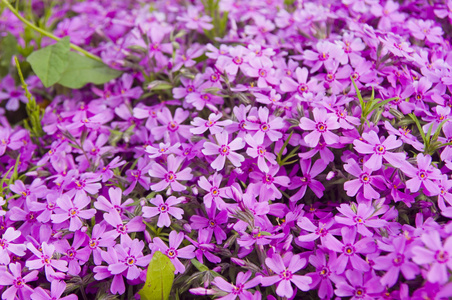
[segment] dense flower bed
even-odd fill
[[[70,89],[58,84],[45,88],[25,60],[33,51],[55,42],[24,25],[3,2],[0,19],[0,43],[15,47],[2,50],[0,104],[0,287],[3,299],[114,299],[131,299],[149,279],[146,269],[157,250],[169,257],[176,271],[170,297],[188,298],[211,297],[233,299],[329,299],[333,297],[359,299],[446,299],[452,296],[452,192],[452,125],[450,121],[452,101],[451,1],[378,1],[374,0],[310,1],[277,0],[259,1],[155,1],[75,1],[22,1],[18,7],[22,16],[58,37],[70,36],[70,42],[101,58],[107,65],[122,72],[121,76],[103,85],[88,84],[79,89]],[[13,56],[18,56],[27,86],[39,106],[30,106],[30,96],[21,85]]]

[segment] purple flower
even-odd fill
[[[195,258],[195,252],[194,254],[195,246],[191,245],[178,249],[178,248],[184,239],[184,233],[180,232],[172,231],[169,235],[169,247],[159,238],[154,238],[153,243],[149,246],[153,252],[160,251],[166,255],[170,258],[175,267],[175,274],[185,272],[185,266],[180,262],[179,258],[190,259]]]
[[[387,151],[402,146],[402,141],[395,138],[397,136],[391,135],[382,142],[381,143],[376,131],[371,131],[368,133],[363,133],[363,138],[367,143],[363,142],[360,140],[355,140],[353,143],[356,151],[362,154],[371,154],[370,158],[363,165],[373,171],[379,170],[382,166],[382,158],[386,158],[384,159],[393,166],[400,168],[405,160],[405,153],[395,153]]]
[[[227,237],[226,232],[222,229],[220,225],[227,223],[228,219],[228,212],[225,210],[221,210],[217,215],[217,207],[215,204],[206,209],[207,213],[207,218],[204,217],[198,214],[193,215],[190,219],[191,223],[191,227],[195,230],[198,230],[206,228],[209,231],[214,233],[217,243],[217,244],[221,244]]]
[[[363,272],[369,271],[370,267],[368,263],[361,258],[360,254],[364,254],[373,253],[377,247],[371,238],[366,237],[356,241],[356,227],[347,228],[349,227],[345,227],[341,229],[342,237],[342,243],[332,236],[328,236],[323,244],[329,250],[341,253],[332,268],[338,274],[342,274],[346,269],[349,262],[350,262],[354,269]]]
[[[118,257],[118,262],[111,264],[109,264],[108,269],[113,275],[123,274],[128,280],[132,280],[137,278],[140,276],[141,270],[139,267],[144,267],[148,265],[151,259],[151,255],[143,256],[142,252],[144,247],[144,242],[137,239],[127,241],[120,244],[115,245],[115,249]]]
[[[8,227],[1,237],[0,242],[0,265],[8,265],[10,262],[10,254],[12,253],[17,256],[21,257],[25,255],[26,247],[24,244],[18,244],[10,243],[20,237],[21,233],[20,231],[16,230],[12,227]]]
[[[335,263],[336,257],[335,252],[325,253],[321,250],[317,250],[316,255],[310,255],[309,260],[310,264],[316,268],[316,272],[306,274],[312,278],[311,288],[318,286],[318,296],[322,299],[330,299],[333,295],[333,289],[332,282],[340,282],[339,276],[332,272],[331,266]],[[326,259],[326,254],[328,254],[328,262]]]
[[[231,120],[217,121],[222,118],[223,115],[220,113],[217,114],[213,113],[209,115],[208,120],[205,120],[201,118],[197,117],[191,122],[191,125],[195,126],[195,128],[190,128],[190,132],[194,134],[201,134],[208,130],[209,130],[210,134],[217,134],[222,132],[224,128],[220,126],[227,126],[233,123],[232,122]]]
[[[229,293],[229,295],[218,298],[220,300],[233,300],[238,297],[241,299],[252,299],[253,295],[247,290],[254,287],[260,283],[261,276],[257,276],[250,280],[249,280],[252,275],[252,271],[247,271],[246,273],[240,272],[237,274],[236,283],[235,285],[228,282],[221,277],[217,276],[212,283],[216,286],[221,290]]]
[[[311,159],[300,159],[300,165],[303,176],[301,177],[296,176],[292,178],[291,183],[289,187],[292,190],[301,187],[299,191],[289,198],[292,201],[297,201],[301,199],[305,194],[308,186],[318,198],[321,198],[325,189],[323,185],[319,181],[313,178],[322,172],[326,167],[326,163],[322,160],[318,160],[311,166]]]
[[[215,135],[218,144],[216,144],[209,142],[204,143],[204,148],[201,152],[205,155],[218,155],[216,159],[211,163],[211,167],[218,171],[223,170],[227,157],[233,165],[240,168],[241,163],[246,159],[241,155],[236,153],[233,151],[242,149],[245,147],[245,143],[242,138],[236,138],[230,142],[228,142],[228,133],[223,132]]]
[[[159,215],[157,226],[160,227],[170,227],[171,223],[170,215],[180,220],[184,212],[182,208],[174,207],[172,206],[180,203],[185,199],[181,197],[177,198],[171,195],[164,203],[162,195],[157,195],[156,197],[150,200],[151,205],[152,203],[156,207],[149,207],[147,206],[142,208],[144,218],[150,218]]]
[[[433,283],[439,282],[437,283],[443,284],[447,282],[449,277],[447,269],[452,270],[452,238],[450,237],[445,240],[444,246],[441,242],[440,236],[438,232],[433,230],[429,232],[422,234],[421,239],[424,244],[428,249],[420,246],[416,246],[412,248],[413,258],[412,258],[414,262],[420,265],[431,264],[430,268],[427,274],[427,280]]]
[[[335,291],[335,294],[340,297],[352,297],[349,299],[355,300],[359,299],[370,300],[375,299],[378,294],[384,290],[384,287],[380,284],[379,280],[380,278],[376,276],[370,275],[371,273],[364,274],[358,270],[347,270],[345,273],[348,282],[344,281],[337,283],[337,287]]]
[[[61,296],[65,290],[67,285],[64,281],[56,280],[51,281],[51,285],[50,296],[48,292],[49,291],[42,289],[44,288],[39,287],[34,290],[30,297],[33,300],[76,300],[78,299],[77,295],[73,294],[63,297],[61,297]]]
[[[133,204],[133,199],[128,199],[122,203],[122,190],[119,188],[115,188],[111,187],[108,191],[108,192],[110,200],[109,202],[104,196],[100,195],[95,203],[94,201],[94,207],[97,209],[108,213],[114,210],[115,210],[120,214],[130,208],[128,207],[132,202]]]
[[[28,259],[25,265],[31,270],[42,269],[40,268],[44,267],[47,280],[50,282],[55,279],[64,279],[64,273],[55,272],[54,268],[62,272],[68,272],[67,261],[52,258],[55,252],[55,246],[51,244],[49,245],[44,241],[41,246],[42,252],[37,249],[32,243],[28,243],[27,247],[38,259]]]
[[[315,107],[313,110],[314,121],[305,117],[302,117],[299,124],[300,128],[306,131],[313,131],[304,137],[304,141],[311,147],[316,147],[319,143],[321,136],[327,145],[330,145],[339,142],[339,136],[338,136],[330,131],[332,130],[340,128],[340,124],[337,121],[337,117],[333,114],[328,113],[324,108],[319,108]]]
[[[129,238],[128,233],[133,232],[142,232],[145,228],[145,224],[144,224],[141,216],[136,216],[131,219],[127,221],[122,220],[121,216],[116,210],[112,210],[112,211],[103,215],[105,221],[115,228],[105,233],[107,237],[108,236],[112,236],[114,238],[120,237],[122,244],[124,240]]]
[[[379,198],[380,194],[371,186],[375,186],[380,189],[385,189],[384,180],[381,175],[371,175],[372,171],[363,165],[363,170],[361,170],[357,162],[352,159],[350,159],[347,164],[344,165],[344,169],[349,173],[358,179],[351,180],[344,183],[344,188],[349,196],[353,197],[362,189],[365,198],[370,200]]]
[[[161,112],[157,112],[157,120],[163,125],[152,128],[152,133],[157,141],[163,138],[165,142],[169,142],[173,144],[177,142],[182,142],[191,137],[189,125],[182,125],[181,123],[185,121],[189,115],[189,111],[184,111],[181,107],[177,108],[173,117],[170,111],[167,107],[163,107]]]
[[[194,177],[191,173],[192,169],[190,168],[186,168],[178,171],[184,159],[183,157],[176,157],[173,155],[169,155],[167,159],[167,171],[161,165],[157,163],[153,163],[149,171],[149,175],[154,178],[158,178],[163,179],[159,182],[151,185],[151,189],[158,192],[163,190],[170,186],[172,190],[177,192],[186,190],[186,187],[177,181],[182,180],[190,180]]]
[[[439,185],[432,181],[441,179],[442,175],[438,169],[431,165],[432,159],[430,155],[425,155],[421,153],[417,155],[417,168],[413,167],[410,163],[405,163],[402,168],[403,171],[407,176],[412,177],[406,183],[407,188],[413,193],[418,191],[422,185],[424,192],[428,195],[432,196],[440,194],[440,190]]]
[[[25,299],[29,298],[33,291],[33,289],[25,283],[32,281],[36,281],[38,278],[38,271],[33,271],[22,277],[22,266],[19,262],[8,264],[9,271],[11,272],[7,272],[6,268],[0,270],[1,273],[0,278],[0,285],[5,286],[10,286],[6,290],[2,292],[2,299]]]
[[[217,264],[221,262],[221,258],[211,253],[212,252],[216,252],[217,250],[214,244],[211,243],[212,235],[212,231],[207,229],[200,229],[198,232],[198,241],[193,240],[187,236],[186,238],[196,247],[195,254],[196,258],[203,264],[203,256],[205,256],[207,260],[213,263]]]
[[[91,203],[90,197],[83,194],[76,194],[73,202],[67,194],[63,194],[61,197],[56,200],[58,206],[62,212],[57,212],[53,215],[51,217],[52,222],[58,224],[70,219],[70,223],[69,228],[70,231],[75,231],[80,229],[82,225],[81,219],[90,219],[96,213],[96,209],[84,209],[87,205]]]
[[[262,143],[258,143],[256,139],[251,136],[252,135],[247,134],[244,139],[248,145],[252,146],[248,148],[247,149],[247,154],[252,157],[255,158],[257,157],[257,164],[260,170],[265,173],[269,172],[269,168],[265,161],[267,160],[271,165],[275,165],[277,164],[276,160],[276,156],[272,153],[266,150],[266,148]]]
[[[75,231],[74,238],[72,246],[69,244],[68,240],[64,239],[60,241],[55,243],[55,248],[57,252],[67,255],[62,259],[66,259],[68,262],[68,274],[75,275],[80,274],[81,270],[81,266],[86,263],[89,259],[91,254],[91,248],[87,247],[86,238],[86,234],[79,231]]]
[[[374,234],[366,227],[379,228],[383,228],[387,223],[386,221],[377,217],[377,215],[381,214],[385,211],[379,211],[374,208],[363,203],[359,203],[357,209],[355,205],[351,206],[346,204],[341,204],[340,208],[336,209],[345,216],[335,216],[336,222],[350,226],[356,226],[357,232],[365,236],[370,237]]]
[[[413,252],[413,244],[407,246],[407,239],[402,236],[392,238],[392,245],[387,245],[382,243],[378,244],[381,249],[390,253],[385,256],[381,256],[374,259],[375,264],[372,268],[379,270],[387,270],[386,274],[381,277],[381,282],[384,286],[391,287],[395,285],[399,277],[400,270],[405,278],[406,280],[413,280],[420,271],[418,266],[409,260],[415,255]]]
[[[213,202],[217,207],[225,203],[222,198],[226,197],[225,192],[226,188],[220,188],[221,182],[223,178],[222,174],[215,173],[210,176],[208,181],[205,177],[201,177],[198,181],[198,186],[202,189],[206,191],[207,193],[203,198],[205,206],[209,209],[212,205]]]
[[[287,255],[283,258],[278,254],[273,254],[271,258],[269,257],[265,259],[266,265],[277,275],[272,275],[268,277],[262,277],[261,282],[262,286],[269,286],[277,283],[276,293],[282,297],[292,298],[294,292],[291,283],[294,283],[301,291],[307,291],[311,288],[309,286],[312,282],[312,278],[308,276],[296,275],[295,273],[306,266],[307,261],[306,258],[302,258],[298,255]]]

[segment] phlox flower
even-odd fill
[[[21,233],[20,231],[16,230],[12,227],[8,227],[1,237],[0,242],[0,265],[8,265],[10,262],[10,255],[11,253],[15,255],[20,257],[24,256],[27,248],[24,244],[16,244],[11,242],[15,240],[20,237]]]
[[[96,213],[96,209],[84,209],[87,205],[91,203],[90,197],[83,194],[76,194],[72,202],[71,198],[66,194],[64,194],[56,200],[56,202],[59,208],[51,217],[52,223],[61,223],[69,219],[70,221],[69,230],[74,231],[78,230],[82,227],[82,223],[81,219],[90,219]]]
[[[314,162],[315,163],[311,166],[311,159],[300,159],[300,165],[303,176],[301,177],[298,176],[292,177],[291,183],[289,187],[292,190],[300,187],[300,190],[292,196],[290,198],[291,201],[297,201],[301,199],[305,194],[308,187],[311,189],[318,198],[321,198],[325,189],[324,187],[318,180],[314,179],[315,177],[325,170],[326,166],[325,162],[321,159]]]
[[[186,13],[182,16],[178,16],[177,19],[179,21],[184,22],[186,27],[190,29],[196,30],[201,32],[204,30],[211,30],[213,27],[213,25],[209,23],[213,20],[208,16],[200,16],[198,9],[193,6],[189,6]]]
[[[119,261],[109,265],[107,270],[111,272],[111,274],[116,275],[120,274],[124,276],[129,280],[137,279],[140,276],[141,270],[139,267],[146,267],[149,263],[151,259],[151,255],[143,256],[142,252],[144,247],[144,242],[137,239],[122,242],[114,246]]]
[[[203,256],[205,256],[207,260],[213,263],[217,264],[221,262],[221,258],[211,253],[217,251],[215,244],[211,243],[212,235],[212,231],[205,229],[200,229],[198,232],[198,241],[193,240],[187,236],[186,238],[196,247],[195,254],[196,258],[203,264]]]
[[[330,145],[339,142],[339,136],[338,136],[330,131],[332,130],[340,128],[340,124],[337,121],[337,117],[333,114],[329,113],[323,108],[319,108],[315,107],[313,110],[314,121],[305,117],[302,117],[299,124],[300,128],[306,131],[313,131],[304,137],[304,141],[311,147],[316,147],[319,143],[321,136],[327,145]]]
[[[335,252],[326,253],[320,250],[318,250],[315,255],[309,256],[309,263],[316,268],[316,272],[309,273],[306,275],[312,278],[312,282],[310,286],[312,288],[318,287],[318,296],[322,299],[330,299],[333,295],[333,287],[332,282],[340,282],[339,276],[332,271],[331,266],[335,263],[336,257]],[[326,255],[328,253],[328,260],[327,262]]]
[[[29,298],[33,291],[31,287],[26,284],[29,282],[38,280],[39,271],[33,271],[29,273],[22,277],[22,266],[19,262],[8,264],[9,273],[6,268],[2,269],[0,267],[0,286],[10,286],[2,292],[2,299],[25,299]]]
[[[120,214],[131,208],[127,207],[134,201],[130,198],[126,200],[127,201],[122,202],[122,190],[119,188],[110,187],[108,191],[108,196],[109,194],[110,201],[103,196],[102,195],[98,197],[97,201],[94,202],[94,207],[99,210],[109,213],[108,212],[115,210]]]
[[[54,245],[43,242],[41,246],[42,252],[37,249],[32,243],[28,243],[27,248],[39,259],[28,259],[25,265],[31,270],[35,270],[40,269],[44,266],[46,277],[46,279],[50,282],[55,279],[60,279],[64,278],[64,273],[55,272],[54,268],[62,272],[68,272],[67,261],[57,259],[53,258],[56,249]]]
[[[113,294],[123,294],[125,291],[125,286],[122,273],[114,274],[109,269],[109,267],[120,263],[126,267],[127,270],[128,266],[123,262],[119,262],[118,255],[115,247],[110,247],[105,251],[101,252],[102,259],[109,265],[107,266],[97,266],[93,268],[94,274],[94,279],[101,281],[109,277],[114,276],[110,286],[110,292]],[[133,271],[130,273],[133,274]]]
[[[342,204],[337,209],[343,216],[339,215],[335,216],[336,222],[350,226],[356,226],[357,232],[364,236],[369,237],[373,236],[373,233],[366,227],[379,228],[383,228],[387,223],[386,221],[377,217],[380,213],[381,214],[385,212],[383,210],[377,211],[373,206],[362,203],[359,203],[357,207],[355,212],[350,205],[346,204]]]
[[[186,190],[186,187],[177,181],[182,180],[190,180],[194,177],[191,173],[192,169],[190,168],[186,168],[178,171],[184,159],[183,157],[176,157],[173,155],[169,155],[167,159],[167,171],[161,165],[157,163],[153,163],[148,173],[153,178],[158,178],[163,179],[159,182],[151,185],[152,190],[157,192],[162,191],[169,186],[170,186],[173,191],[182,191]]]
[[[153,244],[149,245],[153,253],[156,251],[160,251],[166,255],[170,258],[175,267],[175,274],[185,272],[185,266],[180,262],[179,258],[190,259],[195,258],[195,252],[194,254],[195,246],[191,245],[178,249],[183,240],[185,236],[183,232],[170,231],[172,232],[169,235],[169,247],[159,238],[153,238]]]
[[[336,284],[335,294],[340,297],[351,297],[350,300],[359,300],[357,299],[371,300],[377,298],[377,295],[384,290],[384,287],[380,284],[379,280],[380,278],[369,273],[364,274],[358,270],[347,270],[345,274],[347,281],[343,281]]]
[[[295,273],[306,266],[307,261],[306,258],[302,258],[298,255],[287,255],[283,258],[278,254],[273,254],[272,256],[265,259],[265,264],[276,274],[266,277],[262,277],[261,282],[262,286],[269,286],[277,283],[276,292],[279,296],[284,297],[291,298],[294,292],[291,283],[294,283],[301,291],[309,291],[309,286],[312,282],[312,278],[308,276],[296,275]]]
[[[259,143],[256,138],[256,134],[253,138],[250,134],[247,134],[244,139],[249,146],[246,152],[250,157],[255,158],[257,157],[257,164],[259,169],[264,173],[269,172],[269,167],[266,162],[267,160],[272,166],[277,164],[275,155],[267,150],[267,147],[263,146],[263,142]]]
[[[432,159],[430,155],[425,155],[421,153],[416,156],[417,164],[417,168],[413,166],[409,163],[405,162],[402,168],[403,172],[409,177],[412,177],[406,183],[407,188],[413,193],[418,191],[422,187],[424,188],[424,192],[428,195],[437,195],[441,192],[439,186],[432,180],[438,180],[442,178],[442,174],[438,169],[431,165]]]
[[[221,290],[229,293],[228,295],[218,298],[220,300],[235,300],[238,296],[240,300],[245,299],[253,299],[252,293],[246,290],[254,287],[260,283],[261,276],[257,276],[250,280],[252,273],[251,271],[247,271],[246,273],[240,272],[237,274],[236,283],[235,285],[228,282],[221,277],[217,276],[212,283]]]
[[[198,181],[198,186],[204,190],[208,192],[203,198],[206,208],[210,208],[213,202],[217,206],[223,206],[224,202],[222,198],[226,197],[225,190],[228,188],[220,188],[221,182],[223,177],[220,173],[215,173],[209,177],[209,181],[204,177],[200,177]]]
[[[448,269],[452,271],[452,237],[447,238],[443,246],[439,233],[433,230],[421,235],[421,240],[427,248],[420,246],[416,246],[412,248],[413,258],[412,258],[415,263],[420,265],[431,264],[427,275],[427,280],[432,283],[437,283],[444,284],[449,280]]]
[[[66,238],[54,244],[56,251],[65,255],[64,259],[68,260],[68,274],[74,275],[78,275],[81,271],[81,265],[85,264],[89,260],[91,253],[91,249],[87,245],[86,241],[87,235],[79,231],[75,231],[72,247]]]
[[[78,299],[77,295],[73,294],[68,295],[64,297],[61,297],[61,296],[65,290],[67,285],[64,281],[57,280],[53,280],[51,283],[51,288],[50,293],[49,295],[48,291],[40,287],[36,288],[30,296],[31,300],[76,300]]]
[[[149,155],[148,156],[149,158],[154,159],[161,156],[171,154],[178,154],[180,153],[179,146],[180,148],[180,143],[174,143],[176,144],[172,145],[169,143],[159,143],[158,147],[148,146],[146,147],[146,151]]]
[[[253,182],[249,185],[249,189],[253,191],[254,193],[259,195],[259,201],[265,201],[279,199],[283,196],[281,192],[276,185],[284,187],[288,187],[290,183],[290,177],[283,175],[278,175],[280,168],[278,165],[276,165],[269,168],[269,172],[264,173],[260,172],[251,172],[249,176]]]
[[[395,285],[399,277],[400,271],[407,280],[413,280],[420,271],[419,266],[409,260],[414,256],[412,249],[414,244],[407,244],[407,238],[403,236],[399,236],[394,238],[393,238],[390,245],[379,243],[379,248],[385,251],[389,252],[389,254],[385,256],[381,256],[374,259],[375,265],[372,267],[377,270],[386,270],[387,272],[382,277],[380,281],[384,286],[391,287]]]
[[[251,123],[248,129],[253,130],[257,130],[253,137],[259,143],[263,143],[266,136],[269,139],[274,142],[282,138],[283,134],[277,130],[284,128],[285,124],[282,118],[279,117],[269,116],[269,109],[266,107],[260,107],[258,110],[258,119],[259,123]]]
[[[146,176],[145,176],[149,171],[151,169],[151,165],[148,160],[141,156],[138,160],[136,169],[134,170],[130,170],[130,169],[126,171],[126,177],[127,181],[131,182],[130,186],[125,190],[123,194],[126,195],[130,194],[136,186],[137,183],[139,182],[145,189],[149,189],[150,182],[150,178]]]
[[[107,226],[101,222],[101,224],[97,224],[93,226],[91,237],[88,241],[88,248],[92,251],[94,264],[99,266],[102,262],[102,252],[105,252],[100,247],[112,248],[115,244],[115,237],[112,235],[104,235]]]
[[[169,142],[173,144],[177,142],[181,142],[185,140],[190,138],[190,125],[181,125],[189,116],[189,111],[184,111],[181,107],[177,108],[173,117],[169,109],[165,105],[161,111],[157,113],[157,118],[161,125],[153,128],[152,133],[157,141],[163,138],[165,142]]]
[[[220,113],[217,114],[213,113],[209,115],[208,120],[205,120],[199,117],[197,117],[190,123],[195,127],[190,129],[190,132],[194,134],[201,134],[208,130],[209,130],[210,134],[214,135],[222,132],[223,131],[223,127],[221,126],[227,126],[232,124],[231,120],[218,121],[224,116]]]
[[[136,216],[129,220],[125,222],[121,217],[121,215],[115,210],[113,210],[103,215],[105,221],[113,227],[113,229],[105,233],[105,236],[111,236],[115,239],[119,236],[122,244],[125,240],[129,238],[128,233],[133,232],[141,232],[146,229],[141,216]]]
[[[372,238],[366,237],[356,241],[357,231],[355,227],[344,227],[341,229],[342,237],[342,242],[338,241],[334,236],[328,236],[325,240],[323,244],[329,250],[341,253],[332,268],[338,274],[342,274],[346,269],[349,262],[350,262],[354,269],[362,272],[366,272],[370,270],[370,265],[359,255],[362,254],[374,253],[376,246]]]
[[[352,159],[350,159],[344,166],[345,171],[358,178],[344,183],[344,188],[346,191],[348,196],[352,197],[356,195],[361,189],[365,198],[370,200],[379,198],[380,194],[372,187],[375,186],[380,189],[385,189],[384,178],[380,175],[373,175],[371,170],[364,166],[362,171],[357,162]]]
[[[246,159],[241,155],[236,153],[233,151],[242,149],[245,147],[245,143],[242,138],[236,138],[230,142],[228,142],[228,132],[223,132],[215,135],[218,144],[216,144],[209,142],[204,143],[204,148],[201,152],[205,155],[218,155],[216,159],[211,163],[211,167],[217,171],[221,171],[224,167],[227,158],[236,167],[240,167],[241,163]]]
[[[225,240],[227,236],[221,225],[228,222],[228,214],[227,210],[222,210],[217,213],[217,207],[214,203],[211,207],[206,209],[207,213],[207,218],[203,216],[196,214],[190,217],[191,227],[195,230],[207,229],[208,231],[213,232],[218,245],[220,244]]]
[[[160,195],[156,195],[156,197],[150,200],[151,205],[152,203],[155,207],[146,206],[142,208],[144,218],[150,218],[159,215],[157,226],[160,227],[170,227],[171,223],[170,215],[180,220],[184,212],[182,208],[174,207],[172,206],[180,203],[185,199],[181,197],[177,198],[171,195],[166,201],[163,201],[163,197]]]

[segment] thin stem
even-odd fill
[[[58,37],[49,32],[46,31],[38,27],[21,16],[17,10],[6,0],[1,0],[15,16],[25,24],[43,35],[48,37],[57,41],[59,41],[61,38]],[[97,61],[102,62],[103,62],[101,58],[89,52],[78,46],[71,43],[70,48],[84,54],[86,56]]]

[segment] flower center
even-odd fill
[[[435,254],[435,259],[440,263],[446,263],[448,261],[449,257],[449,256],[448,252],[442,250],[438,250]]]
[[[317,131],[321,132],[325,132],[327,129],[327,127],[325,123],[321,122],[320,122],[316,124],[316,127]]]
[[[129,257],[127,260],[127,264],[130,266],[134,265],[136,261],[134,257]]]
[[[321,61],[325,61],[329,58],[329,54],[323,52],[323,53],[319,55],[319,60]]]
[[[355,250],[353,246],[349,244],[347,245],[343,248],[343,253],[348,256],[352,256],[354,254]]]
[[[177,250],[176,250],[173,248],[169,248],[167,251],[167,253],[168,257],[172,259],[173,258],[177,256]]]
[[[306,84],[302,83],[297,87],[297,90],[300,95],[301,94],[308,92],[308,86]]]
[[[381,155],[385,154],[386,150],[384,146],[380,144],[381,145],[376,145],[374,149],[374,152],[377,154]]]
[[[404,255],[402,254],[397,254],[397,255],[393,260],[394,265],[398,266],[402,264],[404,261]]]
[[[261,124],[260,129],[264,132],[266,132],[270,130],[270,126],[266,123],[262,123],[264,124]]]
[[[263,69],[259,70],[259,76],[262,77],[266,77],[267,75],[267,71],[265,70],[261,70]]]
[[[360,179],[361,183],[366,184],[370,183],[371,179],[369,175],[370,174],[364,173],[360,175]]]
[[[76,217],[78,213],[78,210],[75,208],[71,208],[69,211],[69,216],[72,217]]]
[[[179,127],[178,124],[173,121],[171,122],[169,122],[168,125],[168,130],[172,131],[172,132],[176,131]]]
[[[240,57],[237,56],[233,58],[233,62],[237,65],[241,65],[243,63],[243,59]]]
[[[292,272],[286,269],[287,270],[285,270],[281,273],[280,274],[280,278],[281,278],[285,280],[291,280],[293,276]]]
[[[364,296],[365,294],[365,290],[363,288],[359,287],[357,288],[356,288],[355,292],[355,296],[360,298]]]
[[[230,151],[230,150],[229,146],[225,145],[222,145],[219,150],[219,152],[222,156],[226,156],[229,155]]]
[[[168,210],[168,209],[167,205],[163,204],[162,203],[159,207],[160,212],[162,213],[166,213]]]
[[[176,174],[175,176],[174,172],[171,171],[169,172],[165,175],[165,180],[168,182],[174,182],[176,179]]]
[[[418,173],[418,175],[419,179],[423,180],[427,179],[427,174],[424,170],[420,170]]]

